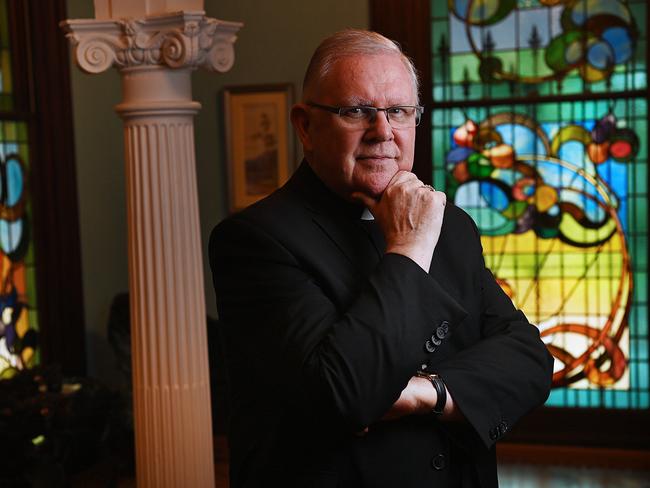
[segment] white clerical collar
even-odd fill
[[[374,216],[373,215],[368,208],[365,208],[360,218],[362,219],[360,220],[374,220]]]

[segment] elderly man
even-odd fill
[[[395,43],[374,32],[347,30],[325,39],[315,52],[305,76],[302,102],[294,106],[290,116],[304,148],[305,159],[288,183],[267,198],[219,224],[210,238],[210,257],[229,370],[232,413],[229,430],[232,487],[336,487],[491,487],[497,485],[494,444],[521,416],[548,398],[553,363],[537,331],[512,304],[484,265],[477,227],[464,212],[446,201],[445,195],[422,183],[412,172],[416,126],[422,116],[414,67]]]

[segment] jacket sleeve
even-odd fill
[[[530,324],[522,312],[515,309],[510,298],[506,295],[484,263],[478,230],[470,217],[466,216],[473,228],[476,244],[476,255],[479,262],[480,316],[481,337],[479,341],[436,365],[436,370],[444,380],[455,402],[484,445],[489,448],[511,428],[524,414],[543,403],[549,395],[553,369],[553,359],[540,337],[538,328]]]
[[[331,418],[352,431],[357,431],[380,419],[396,400],[414,372],[427,356],[422,346],[443,317],[461,318],[465,312],[442,287],[410,259],[396,254],[386,254],[370,276],[362,281],[360,288],[345,310],[340,310],[327,295],[307,262],[302,262],[273,236],[244,218],[235,216],[223,221],[212,233],[209,251],[220,321],[224,324],[227,345],[230,349],[229,370],[235,379],[250,378],[274,399],[286,399],[288,407],[314,411],[323,420]],[[265,372],[259,375],[260,364]]]

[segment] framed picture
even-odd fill
[[[223,92],[228,188],[229,207],[231,211],[239,210],[268,195],[283,184],[288,178],[295,165],[293,160],[294,156],[292,130],[290,126],[289,113],[293,96],[292,84],[282,84],[280,85],[226,87]]]

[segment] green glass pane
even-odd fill
[[[577,391],[577,401],[578,405],[586,407],[588,407],[590,403],[589,392],[585,390],[581,391]]]
[[[642,336],[648,336],[648,319],[647,306],[643,305],[639,305],[633,312],[632,321],[636,326],[636,331],[637,335]]]
[[[430,0],[430,8],[431,14],[433,18],[442,18],[446,19],[448,15],[447,1],[443,0]]]
[[[606,408],[615,408],[616,406],[613,393],[612,391],[606,391],[595,401],[601,400],[602,398],[602,402]],[[585,407],[591,406],[589,405],[585,405]]]
[[[648,260],[647,262],[648,254],[648,248],[647,235],[645,236],[637,236],[630,240],[633,244],[634,254],[633,252],[632,258],[634,261],[637,268],[643,270],[647,270]]]
[[[28,137],[27,126],[26,124],[18,124],[17,127],[17,140],[22,142],[26,142],[28,141]]]
[[[565,401],[565,396],[563,391],[558,389],[554,390],[551,390],[549,397],[545,405],[552,406],[565,406],[566,402]]]
[[[647,339],[639,339],[638,344],[638,349],[639,353],[638,358],[641,361],[648,361],[648,343]],[[645,376],[647,379],[647,369],[646,372]]]
[[[631,220],[635,230],[638,232],[642,232],[647,233],[648,227],[647,216],[643,210],[647,207],[639,205],[633,215]]]
[[[441,54],[440,50],[443,45],[443,43],[449,48],[450,41],[448,25],[446,18],[442,20],[432,22],[431,43],[431,50],[432,54],[437,55]]]
[[[646,360],[646,362],[638,363],[638,366],[637,371],[640,378],[643,378],[647,385],[648,380],[650,368]],[[647,344],[646,342],[646,346],[647,348]]]
[[[630,400],[630,396],[627,392],[615,391],[613,393],[614,397],[614,401],[617,408],[629,408],[631,405]]]
[[[3,139],[9,141],[17,141],[17,135],[16,124],[14,123],[9,123],[5,125],[5,133]]]
[[[432,80],[434,84],[441,84],[443,89],[448,89],[447,83],[448,79],[448,73],[445,72],[446,67],[443,67],[443,63],[440,57],[434,57],[432,60],[432,68],[433,78]],[[441,92],[439,96],[442,100],[445,94]]]
[[[639,272],[634,274],[637,277],[636,282],[636,286],[634,295],[637,301],[642,301],[646,300],[648,296],[647,281],[648,277],[647,272]]]
[[[647,123],[645,119],[636,119],[633,125],[635,131],[639,134],[647,134]],[[639,161],[646,161],[648,156],[647,149],[647,140],[644,138],[640,140],[639,151],[638,155]],[[645,111],[640,112],[634,116],[646,117]],[[643,182],[647,180],[637,180],[640,182]]]

